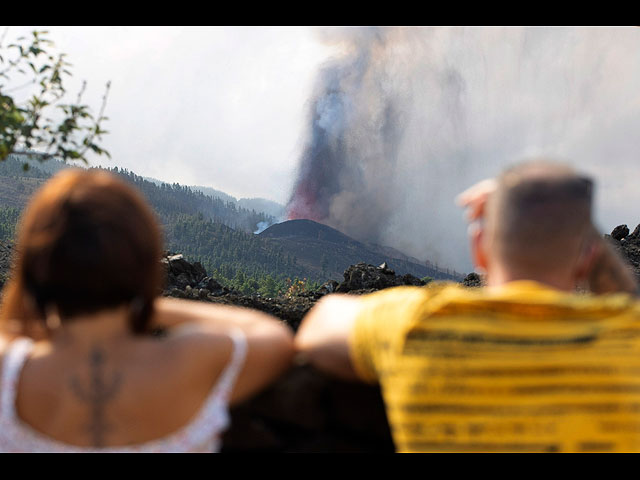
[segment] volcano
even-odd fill
[[[296,257],[298,263],[315,272],[321,277],[342,280],[342,275],[345,269],[351,265],[362,262],[374,265],[379,265],[385,262],[399,275],[410,274],[419,278],[428,277],[443,280],[460,280],[462,277],[454,272],[430,267],[394,249],[360,242],[329,226],[307,219],[295,219],[272,225],[259,234],[260,237],[278,244],[287,252]]]

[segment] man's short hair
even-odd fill
[[[561,268],[573,260],[573,256],[581,246],[585,233],[593,230],[591,217],[592,211],[593,181],[565,164],[539,160],[521,164],[505,171],[498,179],[498,188],[487,205],[487,229],[490,235],[492,252],[498,255],[502,261],[514,267],[530,270]]]

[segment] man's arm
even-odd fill
[[[363,303],[361,299],[353,295],[333,294],[324,297],[310,310],[301,324],[294,340],[295,349],[299,355],[321,371],[349,380],[362,380],[357,374],[353,364],[350,352],[349,337],[354,327],[355,321],[362,309]]]

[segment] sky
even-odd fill
[[[8,27],[8,41],[34,29],[49,31],[58,51],[66,53],[75,76],[67,82],[69,93],[77,92],[83,80],[88,82],[84,102],[98,109],[106,82],[112,82],[105,113],[108,117],[103,144],[113,159],[93,158],[92,164],[124,167],[141,175],[183,184],[208,186],[238,197],[262,197],[286,204],[297,177],[299,161],[311,137],[311,119],[324,95],[332,96],[321,75],[332,74],[353,120],[341,134],[356,151],[350,158],[371,188],[365,197],[356,195],[354,183],[338,193],[341,201],[360,201],[344,218],[380,217],[358,198],[371,198],[394,209],[378,235],[380,241],[423,260],[427,258],[464,271],[471,270],[463,213],[453,205],[455,195],[477,180],[498,174],[505,166],[525,157],[542,156],[564,159],[597,178],[595,218],[604,233],[625,222],[632,230],[640,219],[640,189],[637,185],[640,145],[640,28],[440,28],[388,29],[282,27],[103,27]],[[395,106],[401,122],[393,167],[374,157],[385,150],[378,145],[385,105]],[[366,69],[360,59],[367,58]]]
[[[285,203],[288,198],[300,143],[306,103],[318,67],[331,53],[330,47],[320,42],[314,29],[287,27],[278,28],[164,27],[8,27],[7,41],[36,29],[47,30],[58,51],[66,53],[74,76],[68,80],[69,93],[79,91],[82,79],[88,81],[84,101],[98,111],[106,82],[112,82],[105,113],[109,119],[103,126],[110,134],[103,136],[103,145],[111,154],[111,161],[98,156],[92,163],[123,167],[142,175],[180,184],[209,186],[238,197],[262,197]]]

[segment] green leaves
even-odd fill
[[[30,38],[21,37],[6,47],[2,46],[6,30],[0,39],[0,125],[0,162],[12,153],[25,153],[43,160],[55,157],[63,161],[78,160],[88,163],[86,155],[92,152],[98,155],[111,156],[99,143],[103,134],[109,133],[100,126],[105,120],[104,112],[111,82],[106,84],[101,106],[97,116],[92,115],[90,107],[81,102],[87,84],[85,81],[74,103],[61,103],[65,95],[64,78],[72,75],[64,53],[51,54],[46,50],[54,46],[53,42],[46,37],[48,31],[33,31]],[[14,101],[13,92],[27,87],[35,90],[26,100],[19,104]],[[11,88],[6,87],[11,82]]]

